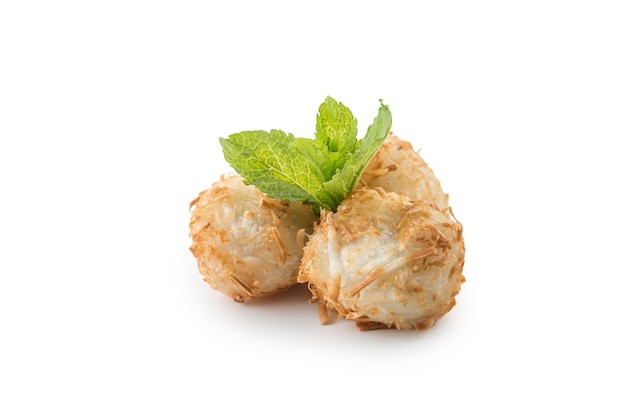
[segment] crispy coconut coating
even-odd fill
[[[407,195],[414,200],[422,200],[434,203],[441,209],[448,207],[448,194],[444,193],[439,181],[435,176],[432,170],[417,152],[413,148],[411,143],[402,140],[390,132],[383,144],[366,168],[361,178],[362,183],[364,183],[370,188],[380,187],[386,191]]]
[[[352,193],[339,207],[336,213],[323,211],[320,222],[306,245],[298,277],[299,282],[308,282],[313,301],[318,303],[321,323],[329,322],[327,309],[337,312],[339,317],[356,320],[357,326],[362,330],[382,328],[412,329],[421,330],[429,328],[455,305],[455,297],[465,279],[462,273],[465,251],[461,225],[454,217],[450,209],[441,210],[431,203],[413,200],[406,196],[384,190],[363,188]]]
[[[199,270],[205,280],[215,289],[231,297],[236,301],[243,302],[255,297],[265,296],[284,290],[297,284],[297,274],[303,251],[305,233],[311,233],[317,217],[308,205],[297,203],[290,204],[284,201],[269,198],[255,187],[244,183],[240,176],[233,174],[224,176],[190,203],[191,217],[190,223],[191,251],[196,258]]]

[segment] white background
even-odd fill
[[[255,2],[127,1],[5,1],[0,4],[0,410],[1,416],[68,415],[292,415],[625,415],[625,253],[623,141],[626,137],[626,13],[622,1],[424,2],[377,1]],[[466,233],[466,279],[455,308],[430,330],[360,332],[348,320],[321,327],[305,287],[250,305],[239,305],[204,284],[188,247],[188,203],[230,167],[223,160],[218,138],[241,130],[278,128],[304,137],[314,134],[316,109],[328,94],[352,108],[363,134],[382,98],[394,115],[393,131],[419,149],[439,178]]]

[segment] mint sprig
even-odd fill
[[[263,131],[259,130],[236,133],[220,140],[226,161],[242,176],[246,184],[252,184],[271,198],[284,199],[292,202],[301,201],[310,203],[315,211],[319,213],[321,207],[332,212],[355,187],[365,168],[382,144],[390,131],[392,119],[388,106],[381,101],[378,113],[363,139],[357,140],[357,122],[352,113],[346,106],[329,97],[320,105],[317,117],[315,139],[298,138],[279,130]]]

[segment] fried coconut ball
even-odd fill
[[[199,271],[213,288],[231,297],[236,301],[243,302],[255,297],[265,296],[284,290],[297,284],[297,274],[303,251],[305,233],[311,233],[314,222],[318,219],[309,206],[302,203],[289,204],[284,201],[269,198],[255,187],[244,183],[240,175],[225,175],[191,202],[190,236],[192,240],[191,250],[197,261]]]
[[[406,195],[415,200],[422,200],[434,203],[441,209],[448,207],[448,194],[444,193],[439,181],[435,176],[432,170],[417,152],[413,150],[411,143],[404,141],[390,133],[375,156],[371,160],[360,179],[370,188],[380,187],[387,191]]]
[[[454,217],[450,209],[440,210],[434,204],[412,200],[406,196],[380,189],[363,189],[354,192],[342,202],[336,213],[323,211],[319,224],[305,247],[298,281],[307,282],[313,296],[312,301],[318,303],[320,320],[323,324],[329,321],[327,308],[336,312],[340,318],[354,319],[361,330],[388,328],[423,330],[429,328],[455,305],[455,297],[465,279],[462,273],[465,251],[461,225]]]

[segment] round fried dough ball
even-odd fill
[[[191,202],[190,236],[192,240],[191,250],[197,261],[199,271],[213,288],[231,297],[236,301],[243,302],[255,297],[265,296],[284,290],[297,284],[297,273],[303,251],[305,232],[312,232],[314,222],[318,219],[309,206],[301,203],[289,204],[285,201],[269,198],[254,186],[245,184],[240,176],[233,174],[224,176]]]
[[[455,219],[450,209],[440,210],[433,204],[421,201],[413,201],[409,197],[377,188],[373,189],[363,188],[354,192],[342,202],[336,213],[323,211],[319,223],[305,247],[298,282],[308,282],[313,301],[318,303],[321,323],[328,322],[327,308],[338,313],[338,317],[356,320],[357,326],[362,330],[382,328],[412,329],[421,330],[429,328],[455,305],[455,297],[465,279],[462,273],[465,250],[461,224]]]
[[[390,133],[378,151],[366,167],[361,179],[369,188],[381,187],[388,192],[394,192],[406,195],[415,200],[422,200],[434,203],[441,209],[448,207],[448,194],[444,193],[440,183],[432,170],[409,142],[405,141]]]

